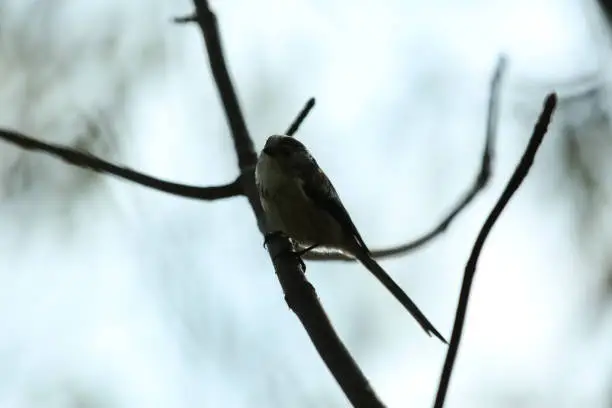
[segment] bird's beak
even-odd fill
[[[274,150],[269,147],[264,147],[262,152],[271,157],[275,156],[274,155]]]

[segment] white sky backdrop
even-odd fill
[[[342,407],[348,404],[285,302],[245,199],[203,203],[179,199],[65,166],[57,161],[1,145],[0,158],[0,407]],[[596,77],[608,66],[609,44],[593,3],[575,1],[377,1],[233,0],[214,2],[230,67],[249,127],[259,148],[269,134],[283,132],[308,97],[317,96],[317,106],[298,134],[330,175],[366,241],[375,248],[407,241],[432,226],[473,180],[482,148],[488,86],[497,55],[505,50],[512,62],[504,94],[493,184],[446,235],[419,253],[383,264],[445,335],[450,335],[463,267],[477,231],[525,145],[544,96],[552,84]],[[602,407],[609,403],[612,323],[603,283],[609,243],[607,155],[611,147],[605,130],[582,131],[593,108],[576,117],[571,104],[562,104],[533,172],[493,232],[481,260],[448,407]],[[237,176],[232,144],[197,29],[169,25],[170,18],[192,11],[188,0],[69,0],[50,2],[4,0],[0,8],[0,124],[48,140],[90,148],[97,154],[159,177],[195,184],[220,184]],[[309,263],[308,274],[340,334],[385,402],[392,407],[426,407],[431,405],[446,348],[425,334],[386,292],[358,265]],[[593,199],[569,164],[563,123],[579,122],[580,165],[596,180]]]

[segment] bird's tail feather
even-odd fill
[[[434,335],[439,339],[446,344],[448,344],[444,338],[430,322],[427,318],[419,309],[416,305],[399,286],[371,256],[364,254],[356,257],[394,296],[411,314],[429,336]]]

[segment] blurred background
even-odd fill
[[[592,0],[381,1],[227,0],[210,2],[218,17],[223,43],[249,128],[259,149],[270,134],[284,131],[309,96],[317,97],[317,105],[298,134],[330,176],[368,245],[375,249],[407,242],[434,226],[468,187],[478,171],[484,138],[489,82],[501,51],[510,58],[503,86],[492,182],[447,233],[418,252],[381,263],[449,339],[463,270],[476,234],[522,152],[547,92],[557,90],[560,104],[532,172],[495,227],[481,257],[457,364],[446,405],[450,407],[612,407],[612,219],[609,215],[612,193],[609,74],[611,64],[610,11]],[[181,199],[68,166],[52,158],[0,144],[0,408],[209,407],[345,407],[349,404],[319,357],[295,315],[288,309],[248,204],[242,197],[208,203]],[[223,184],[234,179],[238,171],[228,130],[197,27],[172,25],[172,18],[192,13],[190,0],[86,0],[40,1],[2,0],[0,8],[0,125],[38,138],[68,145],[168,180],[201,185]],[[308,274],[338,331],[385,403],[392,407],[431,407],[446,348],[426,335],[394,299],[357,264],[309,262]]]

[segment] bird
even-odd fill
[[[292,136],[282,135],[271,135],[267,140],[257,160],[255,168],[255,179],[266,221],[267,235],[282,234],[288,237],[301,251],[294,252],[300,255],[317,247],[325,249],[339,251],[358,260],[404,306],[429,336],[433,335],[447,345],[446,340],[402,289],[374,259],[368,247],[365,243],[331,182],[304,144]]]

